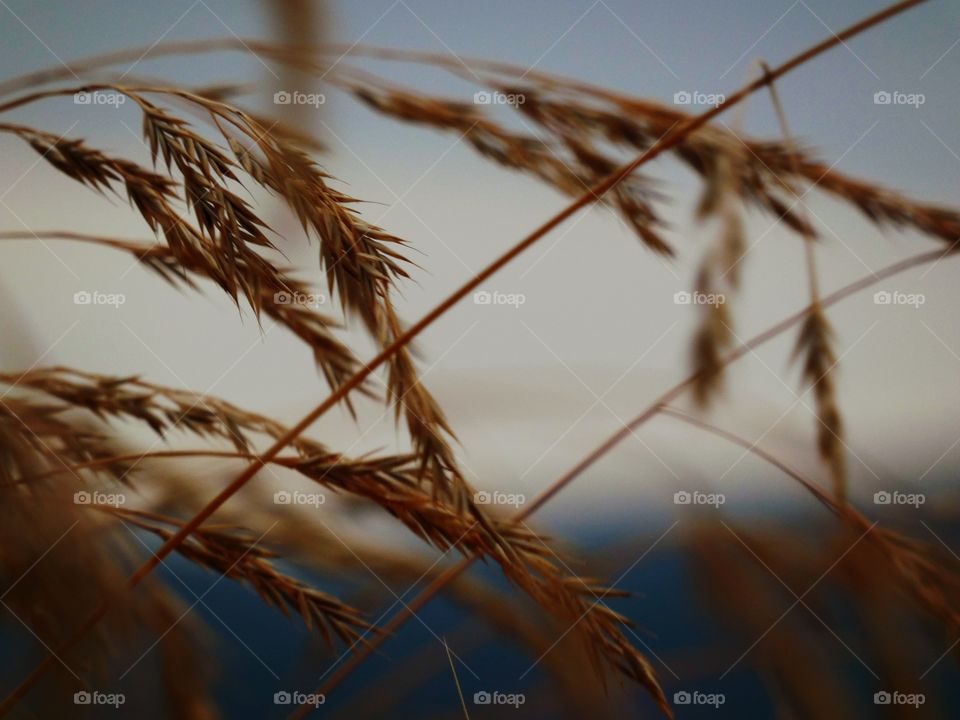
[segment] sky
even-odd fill
[[[649,171],[671,202],[662,209],[680,257],[669,263],[652,256],[616,219],[599,209],[577,215],[491,280],[484,290],[525,295],[521,307],[461,304],[425,333],[419,345],[426,382],[449,412],[470,477],[481,487],[514,488],[533,496],[685,374],[695,314],[673,304],[674,293],[691,288],[695,267],[715,232],[690,219],[698,187],[674,161],[657,161]],[[758,59],[774,65],[879,8],[866,1],[724,2],[602,0],[463,3],[377,0],[328,3],[328,23],[316,33],[327,40],[492,58],[671,104],[675,92],[730,93],[755,73]],[[0,359],[6,368],[62,363],[206,391],[293,421],[327,395],[306,350],[279,329],[261,328],[210,289],[205,300],[173,291],[108,251],[32,241],[5,244],[0,286],[5,329],[20,341],[5,344]],[[960,174],[960,98],[955,81],[960,65],[960,5],[937,0],[854,39],[790,74],[778,85],[793,132],[827,164],[935,204],[957,205]],[[351,195],[367,200],[363,217],[410,241],[421,269],[402,289],[401,314],[412,321],[567,202],[555,192],[484,162],[455,137],[382,119],[335,89],[322,88],[328,100],[306,121],[330,146],[321,163]],[[960,329],[955,322],[955,260],[900,275],[877,289],[924,294],[923,307],[877,307],[868,291],[830,311],[838,338],[840,398],[847,420],[851,475],[865,492],[893,481],[905,483],[951,471],[960,456],[960,423],[956,422]],[[274,37],[267,3],[205,0],[158,3],[4,0],[0,5],[0,64],[5,78],[112,50],[190,39]],[[666,418],[648,424],[566,493],[564,507],[609,506],[611,496],[647,508],[670,497],[677,484],[705,483],[752,493],[779,493],[757,461]],[[815,477],[824,477],[813,455],[812,403],[789,360],[790,335],[739,362],[711,418],[782,454]],[[68,229],[147,239],[145,229],[123,205],[102,199],[58,175],[17,139],[0,136],[0,230]],[[737,333],[744,340],[806,303],[801,241],[761,214],[752,213],[742,294],[732,302]],[[848,208],[813,192],[809,207],[825,230],[817,256],[827,291],[936,244],[912,233],[879,232]],[[47,101],[8,115],[11,122],[25,122],[145,159],[134,108],[81,108],[68,101]],[[263,88],[247,102],[267,112],[280,79],[258,59],[242,52],[142,61],[122,70],[197,85],[233,80]],[[468,82],[422,66],[371,61],[346,55],[341,61],[433,94],[469,101],[475,89]],[[314,433],[334,446],[371,449],[397,441],[388,416],[369,405],[357,427],[341,415],[322,418]],[[307,278],[317,279],[316,249],[296,234],[294,224],[267,200],[276,228],[291,235],[283,247]],[[744,133],[775,140],[780,133],[767,95],[759,92],[745,104],[740,121]],[[75,306],[70,298],[82,289],[121,292],[129,299],[120,310]],[[874,104],[875,92],[923,94],[921,107]]]

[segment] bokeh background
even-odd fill
[[[678,162],[659,159],[653,166],[677,259],[654,258],[612,214],[596,208],[577,215],[490,281],[486,290],[524,294],[522,307],[460,304],[426,332],[419,345],[426,383],[439,398],[460,440],[463,465],[477,487],[535,495],[687,373],[695,312],[673,302],[674,293],[692,288],[697,261],[716,231],[693,220],[698,183]],[[671,104],[676,92],[729,93],[756,75],[759,58],[775,64],[877,9],[867,0],[774,2],[669,0],[499,0],[471,4],[416,0],[310,3],[305,22],[285,25],[275,3],[215,0],[69,2],[1,0],[0,60],[5,78],[112,50],[185,40],[236,37],[386,46],[508,61]],[[724,708],[688,708],[680,717],[773,717],[776,704],[757,669],[745,664],[719,684],[717,678],[739,655],[707,610],[681,541],[688,516],[672,502],[676,489],[696,487],[726,494],[725,516],[747,523],[796,525],[816,538],[830,518],[803,490],[742,450],[664,417],[644,426],[536,515],[536,523],[600,564],[595,567],[643,596],[616,606],[635,620],[669,690],[724,688]],[[262,326],[212,289],[204,300],[172,290],[116,252],[34,239],[2,244],[3,368],[63,364],[212,393],[269,415],[295,421],[327,395],[307,349],[281,329]],[[401,313],[412,321],[568,201],[551,190],[486,162],[456,138],[378,117],[344,93],[241,52],[141,60],[128,71],[201,87],[227,81],[253,84],[246,105],[273,113],[272,94],[289,86],[326,94],[322,106],[299,108],[291,119],[329,146],[321,162],[352,196],[364,199],[363,217],[410,241],[422,269],[402,288]],[[934,1],[827,53],[778,83],[794,133],[827,164],[931,203],[956,206],[960,187],[960,93],[960,6]],[[829,310],[841,359],[838,373],[853,496],[867,508],[876,489],[911,488],[948,508],[960,452],[956,262],[951,259],[898,276],[875,289],[924,294],[922,308],[877,306],[870,289]],[[485,625],[452,601],[433,604],[320,711],[332,717],[365,707],[370,716],[458,716],[457,700],[439,636],[472,644],[460,674],[466,692],[495,688],[535,696],[540,670],[519,680],[533,660]],[[275,689],[312,686],[331,663],[297,626],[262,608],[254,596],[223,582],[196,611],[211,628],[210,661],[221,666],[216,691],[227,717],[281,717],[270,698]],[[794,336],[788,333],[735,365],[711,420],[758,443],[814,479],[826,478],[814,449],[812,401],[789,358]],[[149,240],[142,223],[120,202],[100,198],[53,171],[18,139],[0,136],[0,229],[37,231],[62,228]],[[807,303],[802,244],[770,217],[751,213],[742,292],[732,305],[739,337],[748,338]],[[818,252],[822,287],[828,291],[935,244],[910,232],[886,234],[829,198],[812,193],[808,203],[824,234]],[[46,101],[9,114],[11,120],[86,139],[98,147],[146,161],[135,107],[78,107],[68,99]],[[315,437],[356,454],[401,442],[390,414],[369,403],[356,422],[331,412],[311,430]],[[376,61],[346,54],[343,61],[422,91],[469,101],[476,88],[467,81],[419,64]],[[258,195],[291,263],[319,284],[316,251],[276,202]],[[379,538],[414,552],[422,548],[375,514],[339,517],[332,503],[323,518],[346,537]],[[754,137],[780,137],[768,95],[758,93],[719,121]],[[824,635],[846,659],[852,682],[871,692],[858,637],[841,642]],[[213,492],[230,474],[213,462],[195,464],[179,482]],[[953,521],[905,518],[903,527],[928,542],[951,541]],[[81,290],[124,293],[127,302],[119,309],[74,306],[72,295]],[[873,94],[882,90],[924,94],[921,107],[876,105]],[[211,584],[207,574],[175,563],[176,572],[198,592]],[[233,502],[255,506],[271,491],[269,479]],[[531,701],[527,708],[498,710],[507,717],[564,710]],[[621,707],[652,712],[649,700],[627,695]],[[27,667],[8,655],[5,676],[18,677]],[[12,643],[30,644],[30,636],[10,630]],[[504,109],[503,121],[522,129],[522,121]],[[478,575],[500,588],[495,572]],[[374,350],[358,330],[355,343]]]

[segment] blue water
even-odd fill
[[[633,597],[608,603],[637,622],[637,635],[679,676],[679,680],[651,657],[669,698],[682,691],[724,694],[723,706],[689,705],[677,707],[678,718],[775,718],[775,704],[748,655],[721,682],[718,677],[749,645],[748,639],[724,633],[708,610],[687,555],[665,540],[619,581],[618,587],[636,593]],[[456,651],[456,639],[479,643],[465,651],[463,658],[480,680],[461,667],[458,675],[469,703],[475,692],[492,689],[535,696],[548,690],[551,677],[537,668],[522,680],[518,679],[533,662],[526,647],[498,635],[448,601],[439,598],[420,613],[423,623],[411,619],[400,633],[385,644],[383,654],[373,658],[330,696],[312,717],[351,717],[354,704],[391,690],[392,681],[399,676],[401,683],[418,673],[410,664],[430,659],[422,671],[428,675],[419,686],[399,695],[402,702],[392,707],[391,717],[462,717],[439,637],[447,637]],[[304,648],[312,643],[300,625],[275,613],[265,612],[257,599],[224,582],[208,598],[210,606],[231,627],[245,629],[241,637],[282,679],[277,683],[252,654],[231,637],[223,637],[223,677],[217,693],[228,717],[285,717],[285,711],[272,703],[272,689],[314,689],[320,676],[330,665],[330,659],[317,653],[309,663]],[[869,701],[875,691],[883,688],[850,652],[824,630],[819,639],[856,695],[865,699],[865,717],[884,717]],[[956,672],[949,658],[924,680],[924,689],[949,705],[953,717],[960,717],[960,695],[955,688]],[[830,616],[831,628],[859,655],[869,648],[869,639],[861,633],[849,607],[838,601]],[[563,706],[531,703],[519,708],[468,705],[471,717],[563,717]],[[655,705],[642,690],[628,691],[628,716],[657,717]],[[584,546],[597,548],[618,536],[618,530],[608,525],[589,531],[577,529]],[[506,593],[516,595],[493,568],[482,568],[479,573]],[[716,655],[709,672],[696,673],[694,661]],[[786,611],[792,601],[784,590],[783,606]],[[202,611],[211,627],[223,627]],[[918,629],[891,628],[891,633],[912,632]],[[250,617],[259,618],[255,627],[248,626]],[[804,617],[803,607],[789,611]],[[817,622],[807,615],[814,630]],[[659,533],[651,532],[647,544]],[[619,578],[622,570],[607,577]],[[816,536],[817,526],[807,528]]]
[[[392,702],[387,718],[463,717],[440,638],[445,636],[477,677],[461,666],[458,673],[472,718],[565,718],[551,679],[539,666],[520,680],[534,660],[524,645],[499,635],[447,599],[439,597],[410,622],[327,699],[311,717],[353,718],[357,708],[384,697]],[[665,540],[631,569],[617,585],[636,594],[628,599],[609,601],[609,605],[636,621],[638,635],[680,678],[651,657],[669,698],[678,692],[723,693],[723,706],[685,705],[677,707],[677,718],[775,718],[775,703],[748,655],[721,682],[719,676],[749,645],[749,640],[725,632],[708,611],[709,603],[688,558],[675,544]],[[274,704],[276,692],[312,692],[334,659],[296,617],[289,619],[264,605],[253,592],[178,559],[160,571],[190,606],[196,598],[171,576],[173,572],[204,600],[192,609],[216,637],[205,665],[217,673],[214,685],[216,698],[225,718],[285,718],[292,707]],[[78,708],[77,717],[149,718],[162,716],[163,709],[146,703],[154,694],[137,693],[138,683],[156,681],[158,667],[153,650],[125,680],[108,690],[126,692],[129,701],[119,710]],[[862,700],[883,687],[837,639],[822,631],[817,640],[838,664],[842,678]],[[631,535],[642,525],[646,540],[637,543],[637,556],[659,533],[648,518],[632,526],[607,524],[592,528],[572,528],[583,547],[602,548]],[[923,682],[923,690],[947,705],[952,717],[960,717],[960,698],[954,661],[947,657]],[[838,602],[829,615],[831,628],[857,653],[869,658],[870,639],[863,635],[849,607]],[[623,717],[659,717],[654,704],[641,689],[613,687],[614,694],[625,694]],[[526,693],[527,701],[522,707],[473,705],[474,692],[496,689],[505,693]],[[482,567],[474,571],[509,596],[518,597],[494,568]],[[351,585],[333,586],[313,577],[315,583],[349,601],[359,588]],[[23,665],[4,652],[4,676],[22,675]],[[883,717],[882,708],[866,701],[862,717]],[[826,528],[797,517],[793,522],[804,523],[812,538]],[[890,634],[919,632],[919,628],[890,628]],[[789,608],[792,599],[784,591],[783,609]],[[789,612],[802,616],[806,611],[798,606]],[[616,580],[623,570],[606,575]],[[386,608],[371,613],[374,620]],[[944,535],[949,543],[958,538]]]

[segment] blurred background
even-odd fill
[[[960,709],[950,637],[921,623],[891,625],[861,577],[814,586],[850,545],[834,538],[837,522],[802,487],[743,449],[665,416],[644,425],[536,515],[533,522],[568,548],[582,571],[638,594],[613,606],[637,623],[635,640],[650,658],[668,693],[723,693],[724,703],[678,707],[678,717],[805,717],[951,716]],[[693,288],[696,267],[716,230],[693,219],[700,183],[674,159],[661,159],[647,169],[668,201],[660,206],[677,258],[655,257],[612,213],[596,208],[578,214],[493,278],[484,290],[524,296],[520,306],[461,303],[427,331],[418,344],[424,380],[449,416],[469,478],[478,488],[535,496],[689,371],[690,341],[698,316],[673,296]],[[2,79],[116,50],[222,37],[399,48],[499,60],[672,105],[676,93],[729,93],[756,76],[758,59],[774,65],[878,9],[868,0],[772,2],[669,0],[524,0],[461,4],[433,0],[96,2],[2,0]],[[292,423],[329,394],[307,348],[284,330],[238,309],[213,288],[203,299],[171,289],[120,253],[70,243],[35,240],[2,243],[3,371],[58,364],[196,390]],[[319,162],[361,206],[362,217],[409,241],[420,269],[402,286],[401,315],[412,322],[569,201],[552,189],[487,162],[456,137],[384,118],[321,80],[240,51],[141,59],[116,65],[117,72],[199,87],[235,82],[251,86],[242,103],[264,114],[279,113],[327,146]],[[866,515],[954,557],[960,546],[954,508],[960,440],[955,260],[896,275],[828,310],[837,338],[839,400],[846,422],[851,494]],[[957,206],[960,181],[959,6],[933,1],[830,51],[777,84],[794,134],[825,164],[928,203]],[[525,694],[522,707],[469,705],[470,717],[655,716],[655,704],[633,688],[561,693],[554,684],[577,682],[578,670],[537,659],[563,632],[545,628],[546,645],[523,638],[507,620],[524,604],[489,567],[470,577],[508,605],[500,619],[471,606],[481,588],[439,599],[328,699],[316,717],[462,717],[441,637],[464,659],[458,675],[469,701],[477,691]],[[313,688],[336,661],[301,626],[262,606],[255,595],[178,560],[163,572],[205,597],[191,615],[203,620],[214,695],[223,717],[284,717],[272,694]],[[791,331],[735,364],[708,420],[761,446],[811,479],[827,484],[815,448],[813,402],[789,356],[796,336]],[[0,231],[68,229],[150,241],[142,221],[120,201],[96,196],[47,166],[23,141],[3,135],[0,171]],[[378,513],[330,502],[317,522],[309,511],[283,516],[284,542],[296,548],[297,571],[349,596],[375,598],[379,613],[408,599],[409,577],[359,569],[346,580],[311,558],[339,539],[428,559],[436,556]],[[749,213],[742,290],[731,307],[738,337],[745,340],[807,304],[802,243],[768,215]],[[913,232],[883,232],[831,198],[812,192],[806,199],[824,234],[817,257],[824,293],[938,244]],[[36,103],[4,117],[148,163],[136,106],[79,107],[67,98]],[[391,415],[374,403],[361,403],[359,418],[330,412],[310,435],[356,455],[402,442]],[[427,65],[380,61],[346,52],[337,60],[425,93],[471,102],[476,84]],[[316,251],[277,200],[255,195],[299,276],[321,287]],[[239,466],[202,460],[145,495],[210,497]],[[768,94],[760,92],[718,121],[754,138],[781,138]],[[3,677],[10,686],[31,667],[41,646],[13,620],[4,624]],[[269,528],[277,508],[264,506],[277,481],[267,476],[231,502],[231,513]],[[742,536],[771,549],[747,581],[722,564],[724,553],[743,553]],[[674,504],[676,491],[696,489],[724,494],[723,508],[711,515]],[[874,492],[894,489],[926,495],[923,508],[894,509],[873,505]],[[873,694],[898,687],[927,695],[920,709],[873,705]],[[128,704],[106,716],[154,717],[162,712],[128,688]],[[124,294],[120,308],[74,305],[81,291]],[[877,290],[923,294],[920,307],[876,305]],[[921,107],[874,104],[875,92],[922,93]],[[323,93],[323,104],[277,106],[274,92]],[[374,345],[356,328],[350,341],[372,357]],[[783,680],[777,661],[793,661],[795,687]],[[523,120],[503,109],[503,122],[523,130]],[[133,672],[115,687],[151,682]],[[903,654],[889,665],[889,643]]]

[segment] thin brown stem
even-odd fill
[[[83,470],[88,470],[120,463],[153,459],[210,457],[245,460],[249,461],[255,459],[257,454],[226,450],[222,451],[203,449],[191,449],[187,450],[178,450],[156,451],[144,453],[132,453],[100,458],[83,463],[67,466],[21,479],[3,486],[36,482],[42,480],[62,474],[74,474]],[[302,460],[298,457],[276,457],[270,463],[285,467],[289,467]]]
[[[135,246],[131,241],[123,238],[114,238],[92,234],[58,230],[25,231],[10,231],[0,232],[0,240],[68,240],[105,246],[125,250],[135,249],[146,250],[156,244],[152,241],[146,239],[139,245]]]
[[[781,184],[797,197],[795,204],[799,206],[811,308],[808,318],[800,332],[795,353],[804,355],[804,378],[814,390],[816,409],[816,430],[819,455],[830,471],[836,496],[842,503],[846,496],[847,476],[845,450],[843,446],[843,423],[833,379],[838,361],[833,351],[832,335],[828,320],[821,305],[816,261],[815,257],[816,237],[803,197],[798,194],[786,180],[781,178]],[[792,171],[796,176],[800,169],[800,161],[782,102],[775,83],[771,82],[768,87],[783,136],[783,142],[789,154]],[[764,73],[769,74],[770,70],[766,63],[761,63]]]
[[[459,679],[448,644],[444,637],[443,642],[444,646],[453,676],[456,688],[464,714],[465,720],[469,720],[469,715]]]
[[[759,447],[757,444],[717,426],[711,424],[699,418],[672,407],[664,406],[660,410],[660,415],[672,417],[717,436],[739,446],[748,452],[764,460],[804,486],[819,501],[832,511],[838,515],[840,511],[835,501],[821,488],[814,482],[805,477],[775,456]]]
[[[213,52],[234,51],[253,54],[260,58],[297,65],[318,55],[344,57],[348,55],[383,60],[427,64],[446,68],[460,74],[467,68],[541,81],[550,85],[562,85],[570,89],[618,102],[630,102],[630,97],[559,75],[508,63],[448,54],[363,45],[328,44],[297,47],[275,44],[251,38],[226,37],[192,41],[173,42],[133,48],[82,58],[71,62],[69,68],[58,65],[12,78],[0,84],[0,95],[5,95],[39,85],[62,80],[73,80],[78,76],[116,64],[145,59],[148,55],[153,58],[176,55],[205,54]],[[339,69],[335,68],[333,72],[325,71],[327,78]]]
[[[816,306],[819,302],[819,289],[815,258],[815,237],[803,199],[787,181],[781,178],[781,182],[796,198],[796,202],[799,206],[802,217],[802,234],[804,241],[805,255],[811,304]],[[790,152],[790,159],[794,174],[799,177],[800,173],[800,163],[785,111],[775,83],[770,81],[768,89],[784,140],[784,145]],[[765,74],[770,74],[770,68],[765,62],[761,62],[761,66]]]

